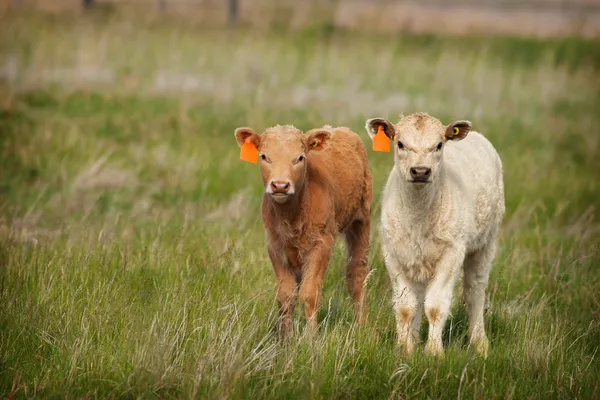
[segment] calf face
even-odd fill
[[[426,114],[416,113],[403,118],[395,125],[385,119],[379,118],[368,119],[366,127],[369,135],[373,138],[381,125],[386,135],[392,140],[395,146],[395,165],[402,178],[418,187],[423,187],[435,180],[440,170],[444,145],[449,140],[461,140],[465,138],[471,129],[471,123],[467,121],[456,121],[446,126],[437,119]]]
[[[310,151],[322,149],[330,135],[330,131],[324,128],[312,130],[304,134],[293,126],[276,126],[266,130],[263,134],[258,134],[250,128],[239,128],[234,131],[237,142],[240,147],[247,142],[253,143],[258,150],[259,162],[265,193],[278,203],[285,203],[302,190],[305,181],[307,168],[307,155]]]

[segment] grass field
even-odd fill
[[[362,35],[316,28],[293,32],[278,28],[260,31],[203,29],[174,21],[133,21],[105,16],[49,17],[14,14],[0,16],[0,334],[0,393],[10,397],[121,398],[600,398],[600,200],[600,43],[575,40],[545,41],[503,38]],[[366,118],[380,116],[396,121],[401,112],[425,111],[445,121],[468,119],[495,144],[504,162],[507,211],[488,292],[486,323],[492,348],[485,362],[466,346],[466,314],[458,295],[446,331],[447,354],[443,359],[429,358],[420,351],[410,360],[395,351],[395,326],[387,275],[378,246],[379,195],[392,164],[391,156],[368,151],[375,185],[371,263],[372,273],[368,281],[369,324],[360,330],[352,326],[352,306],[344,287],[342,242],[337,247],[326,275],[318,338],[303,336],[304,319],[299,308],[295,317],[297,341],[281,347],[276,340],[275,280],[266,252],[259,211],[262,188],[257,167],[240,161],[232,130],[241,125],[260,130],[275,124],[291,123],[304,130],[328,124],[349,126],[367,140],[363,125]]]

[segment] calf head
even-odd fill
[[[250,128],[243,127],[235,130],[235,136],[239,147],[250,141],[258,149],[259,163],[263,184],[265,188],[265,193],[278,203],[285,203],[302,190],[307,175],[307,156],[310,151],[321,150],[330,136],[330,130],[325,128],[314,129],[304,134],[293,126],[276,126],[266,130],[263,134],[258,134]]]
[[[448,125],[443,125],[438,119],[423,113],[415,113],[402,118],[395,126],[386,119],[378,118],[368,119],[366,126],[367,131],[372,139],[381,125],[387,137],[393,141],[395,149],[395,165],[402,178],[418,187],[424,187],[429,183],[434,182],[441,168],[443,151],[446,142],[451,140],[456,141],[464,139],[471,129],[471,122],[462,120],[453,122]]]

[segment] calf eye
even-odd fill
[[[266,155],[265,154],[261,154],[260,157],[262,160],[266,161],[267,159]]]
[[[301,162],[305,160],[305,157],[302,155],[301,154],[298,158],[298,162]]]
[[[443,143],[441,142],[437,145],[437,149],[438,151],[442,149],[443,145]]]
[[[403,143],[399,141],[398,144],[398,148],[400,149],[404,149],[404,147]]]

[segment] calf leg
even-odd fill
[[[306,263],[304,267],[302,281],[300,287],[299,294],[300,300],[303,304],[308,327],[312,332],[316,331],[317,325],[317,313],[321,298],[321,291],[323,279],[330,257],[334,240],[332,237],[325,237],[320,240],[310,252]]]
[[[297,281],[296,277],[287,265],[283,261],[278,253],[273,249],[269,248],[268,253],[273,265],[276,276],[277,284],[277,299],[279,308],[278,331],[280,340],[288,340],[292,335],[292,321],[293,313],[297,299]]]
[[[464,282],[463,295],[465,303],[467,307],[469,322],[469,338],[470,344],[474,345],[478,352],[487,358],[489,343],[485,331],[483,314],[485,302],[485,291],[487,287],[491,263],[495,253],[496,244],[490,244],[484,248],[470,255],[465,259],[464,266]]]
[[[348,251],[348,258],[346,268],[346,278],[348,290],[352,298],[355,312],[355,321],[363,324],[366,320],[366,294],[364,291],[365,280],[369,272],[368,261],[369,249],[370,221],[354,221],[345,234]]]
[[[278,329],[280,340],[288,340],[292,335],[292,321],[293,313],[297,299],[297,284],[294,276],[290,274],[284,274],[278,281],[277,297],[279,308],[279,314]]]
[[[397,325],[397,340],[398,346],[404,350],[409,355],[413,353],[415,346],[419,340],[420,327],[423,311],[423,304],[424,290],[423,285],[410,282],[400,275],[392,278],[393,290],[393,302]]]
[[[429,354],[436,355],[443,355],[442,335],[445,324],[450,312],[454,285],[459,274],[460,268],[464,259],[464,249],[454,247],[445,250],[436,267],[436,273],[434,277],[427,288],[425,299],[425,313],[429,322],[429,330],[426,350]]]

